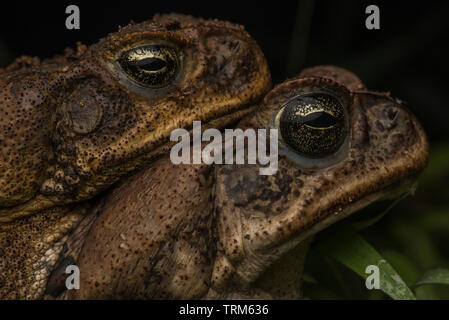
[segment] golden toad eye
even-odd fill
[[[328,93],[316,92],[295,97],[286,104],[281,109],[276,117],[276,125],[280,131],[280,135],[284,143],[293,151],[303,157],[315,159],[330,156],[339,150],[348,135],[348,125],[347,116],[343,105],[338,98]]]
[[[145,87],[158,88],[166,86],[174,80],[179,70],[179,57],[176,49],[168,46],[160,45],[146,45],[131,49],[122,53],[117,61],[121,67],[132,80]]]

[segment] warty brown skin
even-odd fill
[[[168,156],[153,163],[146,169],[129,178],[107,196],[99,210],[100,214],[88,232],[79,255],[69,256],[81,269],[81,290],[66,291],[60,298],[89,299],[137,298],[142,299],[165,298],[171,299],[295,298],[301,297],[299,289],[304,258],[313,234],[374,201],[406,191],[427,162],[428,144],[424,131],[413,115],[403,107],[399,101],[386,94],[368,91],[357,77],[349,71],[331,66],[305,69],[300,75],[279,85],[269,93],[253,114],[248,115],[238,124],[240,128],[266,128],[279,108],[292,98],[306,92],[327,90],[333,92],[346,104],[350,127],[348,147],[341,160],[331,166],[315,170],[305,170],[281,151],[277,173],[270,176],[259,175],[259,165],[172,165]]]
[[[260,100],[271,86],[270,76],[264,56],[256,43],[241,26],[217,20],[205,20],[182,15],[172,14],[154,17],[151,21],[129,25],[107,36],[88,48],[79,44],[76,51],[67,49],[65,55],[41,61],[37,58],[21,57],[0,73],[0,298],[42,298],[45,282],[66,241],[65,237],[84,217],[85,206],[78,204],[94,197],[131,172],[152,161],[170,147],[170,132],[177,128],[190,129],[194,120],[200,120],[208,126],[221,128],[239,119],[250,111],[250,105]],[[180,59],[179,71],[173,81],[161,88],[147,88],[132,81],[116,63],[120,54],[134,47],[149,44],[170,46],[178,52]]]
[[[76,53],[69,50],[65,56],[39,62],[35,59],[21,58],[0,73],[0,141],[2,145],[0,157],[0,222],[7,222],[42,208],[91,198],[146,161],[165,151],[171,131],[177,128],[190,128],[194,119],[220,127],[238,119],[245,113],[244,107],[259,100],[270,87],[270,77],[264,56],[255,42],[241,26],[215,20],[205,20],[179,15],[156,16],[152,21],[129,25],[110,35],[88,48],[79,45]],[[179,51],[182,61],[179,73],[172,83],[162,88],[145,88],[132,82],[116,64],[119,54],[139,44],[169,44]],[[73,128],[74,116],[77,122],[89,127],[91,131],[80,133]]]

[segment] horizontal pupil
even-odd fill
[[[134,62],[135,65],[144,70],[149,71],[157,71],[165,67],[167,63],[163,60],[158,58],[145,58]]]
[[[309,114],[306,116],[301,118],[301,122],[315,128],[323,128],[330,127],[336,124],[337,119],[333,116],[326,112],[316,112]]]

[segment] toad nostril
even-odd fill
[[[398,111],[397,113],[397,110],[394,110],[390,109],[387,111],[387,115],[390,120],[394,121],[396,119]]]
[[[399,111],[396,107],[388,106],[390,107],[385,107],[381,112],[379,119],[379,121],[384,129],[389,130],[393,129],[397,125],[399,117]]]

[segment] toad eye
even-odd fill
[[[176,49],[168,46],[158,45],[146,45],[131,49],[122,53],[117,61],[128,77],[142,86],[154,88],[160,88],[168,85],[175,79],[179,69],[179,56]]]
[[[331,157],[339,151],[346,140],[349,131],[347,115],[344,105],[338,98],[331,94],[322,92],[314,92],[298,96],[292,99],[281,108],[275,116],[275,125],[279,130],[282,143],[295,154],[302,159],[309,160],[323,159]],[[307,167],[314,167],[324,163],[328,164],[328,161],[315,161],[315,164],[308,164]]]

